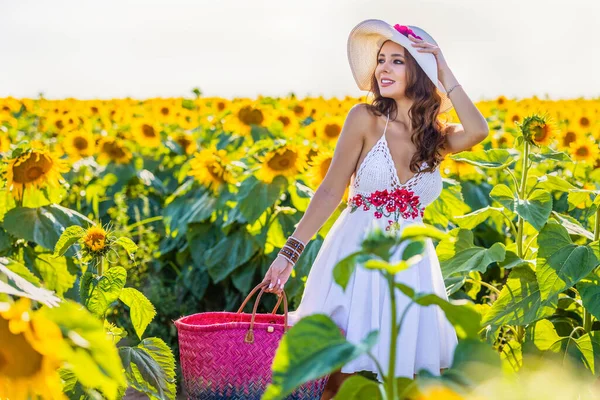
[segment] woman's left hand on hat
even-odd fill
[[[412,45],[414,47],[420,52],[427,52],[431,53],[435,56],[438,69],[438,76],[441,76],[443,74],[443,70],[448,68],[446,61],[443,55],[441,50],[438,46],[428,42],[422,39],[415,38],[412,34],[408,34],[408,38],[413,42]]]

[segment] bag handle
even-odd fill
[[[241,313],[246,304],[256,291],[261,287],[262,283],[260,283],[249,293],[244,301],[238,310],[237,313]],[[277,311],[282,300],[283,299],[281,295],[279,295],[278,301],[271,313],[272,314],[276,314],[276,310]],[[282,292],[285,296],[285,292],[282,291]]]
[[[261,282],[252,290],[240,307],[237,313],[240,313],[251,296],[260,288],[260,292],[255,302],[253,309],[250,326],[245,337],[245,343],[254,343],[254,334],[253,330],[254,326],[254,322],[259,302],[262,295],[269,284],[269,282]],[[272,313],[274,315],[281,301],[282,296],[283,297],[284,307],[284,333],[288,331],[289,329],[287,322],[288,320],[288,306],[287,297],[285,291],[282,291],[282,295],[279,295],[279,300],[275,308]]]

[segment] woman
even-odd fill
[[[353,75],[360,89],[373,91],[373,104],[356,104],[348,113],[328,171],[296,229],[268,270],[263,282],[271,282],[268,291],[280,294],[306,244],[327,220],[338,205],[350,180],[348,204],[328,233],[310,270],[301,302],[297,310],[287,313],[290,326],[303,317],[316,313],[326,313],[345,332],[347,341],[358,343],[372,330],[380,330],[378,342],[371,350],[382,366],[389,365],[391,306],[387,281],[378,271],[357,267],[345,290],[334,282],[332,271],[337,262],[359,249],[363,238],[374,224],[387,231],[400,232],[407,224],[422,223],[424,209],[440,195],[443,186],[438,164],[446,154],[465,150],[484,140],[489,132],[487,122],[458,83],[436,42],[423,30],[414,26],[390,25],[383,21],[370,19],[360,23],[351,31],[348,41],[348,57]],[[410,307],[397,339],[396,376],[413,377],[422,367],[437,375],[450,366],[457,341],[456,332],[438,306]],[[448,299],[437,256],[431,239],[427,239],[423,257],[418,263],[396,275],[396,281],[406,284],[417,291],[434,293],[444,299]],[[364,355],[345,365],[331,375],[322,399],[332,398],[346,378],[361,370],[372,371],[383,381],[372,359]],[[438,115],[454,107],[462,124],[443,125],[438,119]],[[401,315],[410,300],[398,290],[397,315]],[[400,261],[404,245],[400,246],[391,261]]]

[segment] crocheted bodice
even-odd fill
[[[349,189],[349,200],[359,193],[366,196],[376,191],[382,191],[386,189],[392,191],[398,188],[403,188],[412,192],[419,197],[420,205],[424,207],[430,204],[438,198],[442,191],[443,186],[442,179],[439,170],[439,166],[432,172],[422,172],[423,167],[428,165],[425,160],[421,165],[421,170],[415,174],[405,183],[400,182],[394,162],[392,158],[386,138],[386,132],[389,121],[389,113],[388,113],[385,127],[383,135],[371,149],[366,156],[359,167],[354,180]]]

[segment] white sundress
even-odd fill
[[[385,135],[389,120],[389,112],[383,135],[368,153],[359,168],[349,190],[348,207],[344,209],[327,234],[309,272],[300,304],[296,310],[288,312],[288,324],[292,327],[300,318],[317,313],[325,313],[341,328],[346,332],[346,340],[357,345],[372,330],[379,330],[379,337],[371,351],[387,375],[389,363],[391,328],[391,303],[387,281],[381,272],[357,265],[344,291],[333,279],[333,268],[340,260],[360,249],[362,241],[375,224],[384,230],[389,226],[393,232],[401,232],[404,226],[422,222],[424,208],[438,198],[442,190],[442,179],[438,167],[432,172],[419,172],[403,184],[399,180]],[[414,304],[408,311],[396,341],[397,349],[395,375],[412,378],[423,367],[439,377],[441,368],[448,368],[451,364],[458,339],[454,328],[437,304],[425,307]],[[423,257],[418,263],[395,275],[395,280],[411,287],[417,292],[434,293],[444,300],[448,298],[438,259],[432,240],[428,238],[425,242]],[[386,190],[390,192],[397,188],[412,191],[419,199],[412,213],[401,214],[394,225],[393,215],[376,217],[375,204],[370,204],[366,211],[364,205],[352,207],[361,202],[352,199],[368,197],[373,192]],[[341,372],[373,371],[380,382],[384,381],[371,357],[364,354],[342,366]],[[396,288],[397,321],[410,301],[400,290]],[[402,243],[390,259],[392,263],[399,261],[406,243]]]

